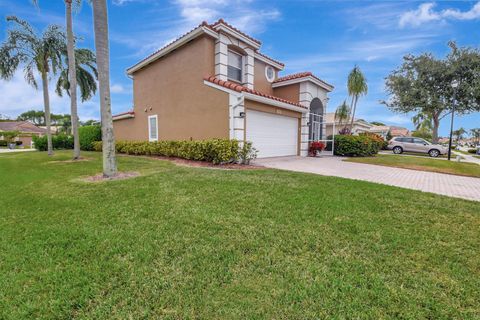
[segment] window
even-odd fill
[[[267,65],[265,69],[265,74],[267,81],[272,82],[275,80],[275,72],[273,68],[273,67]]]
[[[242,82],[243,74],[243,57],[240,55],[231,51],[228,51],[228,79],[233,80],[238,82]]]
[[[148,117],[148,125],[149,137],[149,141],[158,141],[158,122],[157,115],[153,115]]]
[[[419,138],[415,138],[414,141],[415,145],[416,144],[426,145],[428,143],[424,140]]]

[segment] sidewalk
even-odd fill
[[[480,178],[467,177],[438,173],[382,166],[341,161],[343,158],[330,156],[321,158],[301,157],[285,157],[257,159],[254,164],[272,168],[302,172],[360,180],[383,184],[428,192],[447,196],[460,198],[477,201],[480,201]]]

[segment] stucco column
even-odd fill
[[[242,145],[244,140],[245,134],[245,119],[241,115],[241,113],[245,114],[244,98],[240,95],[229,94],[229,125],[230,139],[235,139],[240,141]]]
[[[245,73],[244,78],[245,86],[250,89],[254,89],[254,53],[253,49],[249,48],[245,48],[245,53],[246,51],[247,55],[245,58]]]
[[[223,34],[220,34],[219,38],[215,41],[215,75],[218,79],[222,80],[227,81],[228,67],[228,49],[227,40]]]

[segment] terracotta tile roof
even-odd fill
[[[268,56],[258,51],[256,53],[259,55],[264,57],[268,59],[273,61],[274,62],[279,64],[280,65],[285,66],[284,63],[283,63]]]
[[[317,80],[323,83],[328,86],[333,87],[334,86],[322,80],[316,76],[311,72],[299,72],[301,73],[297,73],[288,75],[278,78],[273,82],[276,83],[277,83],[290,80],[302,78],[311,76],[312,77]]]
[[[236,28],[226,22],[222,19],[219,19],[218,21],[210,25],[211,28],[213,28],[217,26],[218,25],[222,24],[237,32],[256,43],[260,45],[261,45],[261,41],[258,40],[248,35]],[[205,21],[204,23],[206,23]]]
[[[131,111],[128,111],[121,113],[113,115],[112,114],[112,118],[117,117],[124,115],[129,115],[127,114],[133,115],[135,114],[133,110],[129,110]]]
[[[39,133],[43,134],[47,132],[47,130],[42,128],[38,127],[32,123],[27,121],[0,121],[0,131],[18,131],[26,133]]]
[[[235,91],[238,92],[245,92],[263,97],[288,104],[306,109],[308,108],[298,103],[287,100],[260,92],[259,91],[247,88],[239,84],[229,81],[220,80],[214,76],[208,76],[204,77],[204,81],[205,80]]]

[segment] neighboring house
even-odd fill
[[[26,121],[0,121],[0,140],[3,140],[2,131],[19,131],[20,135],[14,141],[22,141],[22,146],[32,146],[32,136],[36,135],[41,137],[47,133],[45,129],[38,127],[30,122]]]
[[[347,120],[343,120],[341,124],[338,119],[335,118],[335,113],[327,113],[325,117],[326,135],[329,136],[333,134],[333,129],[335,124],[335,133],[336,135],[340,133],[342,129],[346,127],[350,129],[351,121],[351,116]],[[351,129],[352,134],[357,134],[361,133],[370,132],[370,128],[374,126],[363,119],[355,119],[353,123],[352,130]]]
[[[395,126],[373,126],[370,130],[370,132],[377,134],[383,137],[384,138],[386,138],[389,133],[392,137],[405,136],[409,136],[410,132],[407,128]]]
[[[308,141],[320,138],[325,134],[321,127],[314,127],[310,118],[320,118],[326,113],[327,95],[334,87],[308,72],[279,77],[278,73],[284,69],[284,64],[260,53],[261,42],[242,32],[221,19],[213,24],[203,23],[197,27],[128,69],[127,73],[133,80],[134,109],[114,116],[114,132],[117,140],[142,140],[146,141],[226,138],[250,141],[259,151],[258,157],[297,155],[307,156]]]

